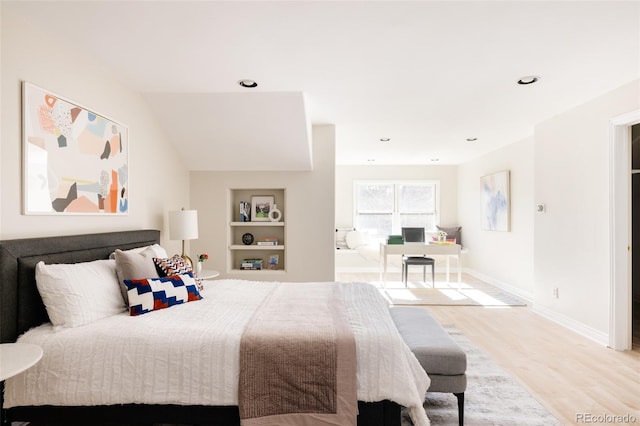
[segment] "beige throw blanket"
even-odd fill
[[[341,287],[334,283],[279,283],[254,314],[243,335],[240,346],[239,405],[242,426],[267,426],[356,425],[357,409],[356,374],[356,355],[355,342],[344,304]]]

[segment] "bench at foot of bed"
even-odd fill
[[[466,389],[466,355],[432,315],[425,308],[411,307],[392,307],[390,310],[392,318],[399,332],[432,381],[427,392],[452,393],[456,396],[458,403],[459,426],[463,426],[464,420],[464,393]]]

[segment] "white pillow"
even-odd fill
[[[366,245],[366,242],[364,236],[361,232],[357,231],[351,231],[347,233],[346,238],[346,242],[349,249],[355,249],[361,246]]]
[[[90,323],[99,319],[119,314],[126,309],[119,287],[114,260],[96,260],[96,261],[72,264],[46,264],[42,261],[37,264],[35,273],[37,287],[46,308],[49,318],[54,326],[67,327],[75,327]]]
[[[154,253],[152,257],[168,258],[168,256],[166,251],[163,247],[156,243],[152,245],[134,248],[133,249],[121,250],[126,253],[140,253],[144,251],[149,250]],[[115,252],[112,252],[109,257],[109,259],[115,259]]]

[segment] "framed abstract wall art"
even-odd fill
[[[127,215],[129,210],[128,127],[28,82],[23,83],[23,205],[25,214],[49,214],[53,215],[78,214]]]
[[[495,173],[481,177],[481,227],[483,230],[496,231],[510,231],[510,173],[508,170]]]

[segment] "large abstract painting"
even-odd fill
[[[481,177],[481,226],[483,230],[498,231],[510,231],[510,175],[509,171],[502,171]]]
[[[129,210],[128,155],[128,130],[125,126],[29,83],[23,82],[23,106],[24,214],[102,214],[127,215]]]

